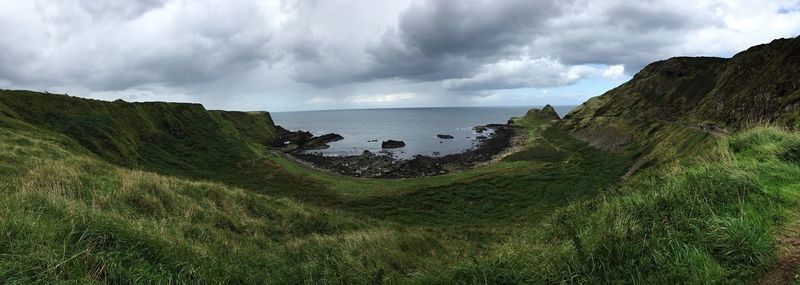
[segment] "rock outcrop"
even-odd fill
[[[398,148],[405,147],[405,145],[406,145],[404,141],[392,140],[386,140],[388,141],[383,141],[381,144],[381,148],[386,149]]]
[[[592,98],[565,116],[564,124],[576,131],[601,125],[623,124],[627,125],[640,121],[653,122],[657,121],[684,125],[700,129],[713,129],[722,132],[735,130],[757,124],[773,124],[791,128],[800,128],[800,49],[800,38],[776,40],[770,43],[753,47],[730,58],[694,57],[679,57],[653,63],[645,67],[628,82],[598,97]]]
[[[548,104],[541,109],[534,108],[529,110],[523,118],[533,120],[559,120],[560,118],[558,114],[552,106]]]
[[[698,57],[679,57],[652,63],[641,70],[629,81],[599,96],[589,100],[566,115],[559,124],[576,137],[600,148],[620,152],[627,152],[637,159],[637,164],[652,165],[654,161],[663,161],[686,154],[714,137],[730,133],[756,125],[775,125],[792,129],[800,128],[800,44],[800,38],[775,40],[771,43],[752,47],[730,58]]]
[[[330,147],[328,143],[344,139],[341,135],[333,133],[326,134],[321,136],[315,136],[309,132],[300,130],[296,131],[290,131],[280,126],[276,126],[277,137],[273,145],[275,147],[281,147],[288,152],[293,152],[305,150],[312,150],[325,149]]]

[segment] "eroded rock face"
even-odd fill
[[[275,147],[283,147],[288,152],[293,152],[305,150],[312,150],[325,149],[330,147],[328,143],[344,139],[340,134],[331,133],[316,137],[309,132],[300,130],[298,131],[290,131],[280,126],[276,126],[277,135],[278,135],[273,145]]]
[[[324,149],[329,148],[328,143],[345,139],[341,135],[334,133],[330,133],[317,137],[313,137],[306,143],[301,146],[303,150],[309,150]]]
[[[637,134],[650,127],[650,123],[659,122],[669,125],[682,125],[703,129],[707,125],[712,125],[717,129],[733,131],[755,124],[770,124],[793,128],[800,128],[800,72],[800,38],[775,40],[771,43],[752,47],[729,58],[693,57],[678,57],[649,64],[634,76],[632,80],[600,96],[593,98],[571,112],[565,125],[573,130],[596,128],[611,122],[618,125],[620,121],[634,129]]]
[[[314,136],[309,132],[300,130],[296,131],[290,131],[280,126],[276,126],[277,136],[277,140],[285,144],[303,145],[310,140]]]
[[[694,146],[714,140],[714,136],[721,136],[757,125],[773,125],[800,130],[800,55],[800,38],[775,40],[771,43],[752,47],[729,58],[701,57],[678,57],[649,64],[625,83],[601,95],[588,100],[570,112],[558,125],[576,137],[596,147],[630,155],[634,163],[627,175],[631,174],[643,165],[651,166],[683,156],[692,151]]]
[[[388,149],[405,147],[405,145],[406,145],[404,141],[390,140],[386,140],[388,141],[383,141],[381,144],[381,148]]]

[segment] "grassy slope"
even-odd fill
[[[0,171],[5,206],[2,233],[9,237],[0,249],[0,254],[10,257],[0,267],[0,279],[25,283],[32,280],[153,280],[249,282],[268,280],[275,282],[299,282],[368,283],[374,280],[399,281],[430,273],[433,269],[445,268],[461,259],[478,257],[491,241],[506,239],[507,225],[536,224],[547,212],[576,198],[588,197],[606,188],[625,168],[622,161],[554,131],[552,137],[569,143],[564,152],[586,163],[574,164],[552,159],[519,159],[449,176],[395,180],[367,180],[330,175],[310,170],[269,152],[257,135],[247,135],[249,129],[229,125],[214,116],[231,121],[225,113],[206,112],[196,105],[150,104],[159,111],[143,110],[140,104],[112,103],[27,92],[3,92],[0,100],[3,157]],[[95,147],[111,137],[128,138],[117,147]],[[147,150],[153,144],[194,155],[190,156]],[[182,125],[183,135],[178,137],[168,131],[176,124]],[[606,172],[586,175],[595,165],[603,165]],[[160,116],[173,116],[176,112],[183,116],[164,124]],[[427,202],[432,196],[446,206],[438,207]],[[237,122],[251,118],[243,113],[235,113]],[[158,133],[156,142],[147,141],[147,133]],[[576,184],[574,180],[578,176],[595,177]],[[142,129],[138,122],[160,121]],[[132,109],[137,115],[121,114]],[[50,121],[41,118],[58,117]]]
[[[89,282],[140,281],[271,283],[451,283],[546,283],[570,280],[586,282],[631,281],[746,280],[774,261],[774,235],[794,207],[798,173],[798,135],[772,129],[761,129],[721,140],[710,136],[703,149],[712,159],[686,161],[650,169],[617,185],[617,178],[629,167],[630,156],[600,151],[571,138],[557,124],[525,117],[516,121],[528,132],[525,150],[498,163],[454,175],[398,180],[374,180],[343,177],[312,171],[269,152],[247,125],[231,126],[221,114],[207,114],[214,126],[185,141],[203,126],[187,127],[185,139],[169,139],[158,147],[182,148],[200,157],[166,156],[180,163],[160,165],[159,156],[125,144],[123,149],[138,151],[132,167],[103,149],[93,150],[93,141],[103,141],[105,133],[88,131],[127,132],[132,128],[109,129],[101,125],[74,124],[83,131],[75,133],[38,121],[24,105],[8,106],[0,99],[0,231],[0,280],[15,282],[70,280]],[[94,120],[112,120],[98,111]],[[40,115],[56,111],[42,109]]]
[[[497,247],[480,259],[470,261],[428,281],[446,283],[456,280],[460,283],[521,283],[526,284],[572,282],[589,284],[627,282],[646,284],[670,284],[747,283],[776,260],[776,235],[797,212],[800,184],[800,134],[771,128],[750,130],[722,140],[704,157],[649,170],[621,183],[611,191],[591,200],[575,203],[556,212],[541,227],[520,229],[510,241]]]
[[[193,181],[118,167],[94,158],[69,139],[16,121],[0,118],[0,221],[0,279],[5,283],[53,282],[57,280],[70,280],[82,282],[143,283],[184,282],[269,283],[300,283],[318,280],[340,283],[367,283],[376,278],[398,279],[410,272],[441,266],[464,247],[460,241],[449,241],[418,230],[358,217],[344,212],[304,205],[287,199],[277,199],[218,183]]]
[[[636,164],[644,166],[672,160],[709,146],[715,140],[712,135],[726,130],[730,132],[761,125],[776,125],[800,129],[800,83],[800,57],[795,56],[800,52],[800,38],[776,40],[768,44],[753,47],[729,59],[680,57],[652,63],[635,75],[632,80],[586,102],[568,114],[562,124],[570,133],[605,149],[638,153]]]

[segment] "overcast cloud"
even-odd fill
[[[0,88],[38,90],[111,100],[147,101],[151,100],[200,102],[211,108],[270,111],[339,108],[470,105],[506,105],[577,104],[627,80],[649,62],[676,56],[729,56],[750,46],[800,34],[800,1],[725,1],[581,0],[448,0],[412,1],[298,0],[294,1],[158,0],[123,1],[115,0],[5,0],[0,5]]]

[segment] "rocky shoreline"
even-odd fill
[[[288,154],[294,158],[310,164],[315,167],[348,176],[374,178],[404,178],[441,175],[470,168],[487,162],[511,146],[512,139],[521,134],[520,128],[514,126],[502,124],[492,124],[475,128],[481,132],[490,128],[494,133],[483,139],[479,139],[477,146],[460,153],[452,154],[438,157],[434,156],[417,155],[409,159],[399,159],[387,154],[378,154],[367,151],[359,155],[335,156],[325,156],[321,154],[293,151]]]

